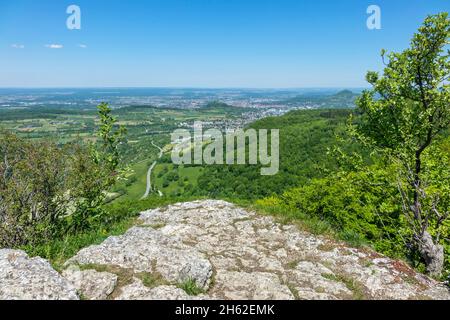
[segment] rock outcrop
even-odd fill
[[[368,249],[355,249],[335,241],[315,236],[300,230],[296,226],[277,223],[274,218],[260,215],[237,207],[227,202],[209,200],[177,204],[163,208],[143,212],[140,217],[141,222],[123,235],[109,238],[99,245],[87,247],[66,262],[66,269],[61,276],[40,258],[30,259],[21,252],[2,250],[0,254],[0,298],[69,299],[80,297],[87,299],[141,299],[145,300],[228,299],[401,299],[450,299],[450,293],[446,287],[416,272],[404,263],[384,257]]]
[[[22,251],[3,249],[0,252],[0,300],[78,300],[78,295],[76,289],[71,283],[54,270],[48,262],[40,258],[34,258],[30,259],[27,254]]]
[[[105,300],[114,290],[117,284],[118,278],[116,274],[105,272],[99,272],[95,270],[81,270],[75,267],[71,267],[64,271],[63,275],[68,281],[72,283],[75,288],[82,294],[83,298],[91,300]]]

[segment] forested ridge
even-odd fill
[[[323,177],[328,172],[337,170],[337,165],[332,155],[327,155],[331,148],[338,143],[337,137],[345,135],[345,124],[352,110],[301,110],[292,112],[280,117],[271,117],[260,120],[250,125],[247,129],[280,129],[280,170],[278,174],[273,176],[260,176],[260,166],[226,165],[219,165],[207,166],[198,180],[198,194],[213,197],[226,197],[246,199],[256,199],[280,193],[292,187],[304,184],[314,178]],[[346,145],[345,149],[349,151],[356,145]]]

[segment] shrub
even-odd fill
[[[121,175],[119,168],[119,149],[124,133],[124,129],[115,127],[116,120],[110,115],[111,111],[106,104],[99,105],[100,127],[98,133],[101,143],[93,144],[70,143],[61,147],[50,141],[31,142],[20,138],[9,132],[0,132],[0,247],[16,247],[44,242],[86,229],[103,214],[102,206],[106,197],[106,193],[114,184]]]

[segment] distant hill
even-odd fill
[[[230,108],[234,108],[234,107],[223,102],[219,101],[212,101],[203,106],[202,109],[213,109]]]
[[[308,106],[310,105],[315,107],[328,108],[350,108],[355,107],[355,100],[360,95],[349,90],[343,90],[333,95],[302,95],[283,101],[289,105]]]
[[[247,108],[238,107],[219,101],[211,101],[203,106],[201,109],[218,110],[228,111],[231,109],[247,110]]]
[[[213,101],[208,103],[201,107],[201,109],[213,112],[222,112],[226,114],[240,114],[245,112],[254,111],[250,108],[238,107],[219,101]]]
[[[332,96],[334,97],[347,98],[352,99],[358,96],[350,90],[343,90],[339,92],[336,94]]]

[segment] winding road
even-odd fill
[[[157,159],[156,161],[154,161],[148,170],[147,175],[147,184],[146,191],[141,200],[147,198],[149,195],[151,191],[151,175],[153,170],[157,163]],[[152,145],[160,150],[160,152],[158,158],[159,160],[163,155],[163,149],[156,145],[155,145],[153,141],[152,140]],[[163,193],[159,190],[157,190],[158,193],[161,198],[163,195]]]

